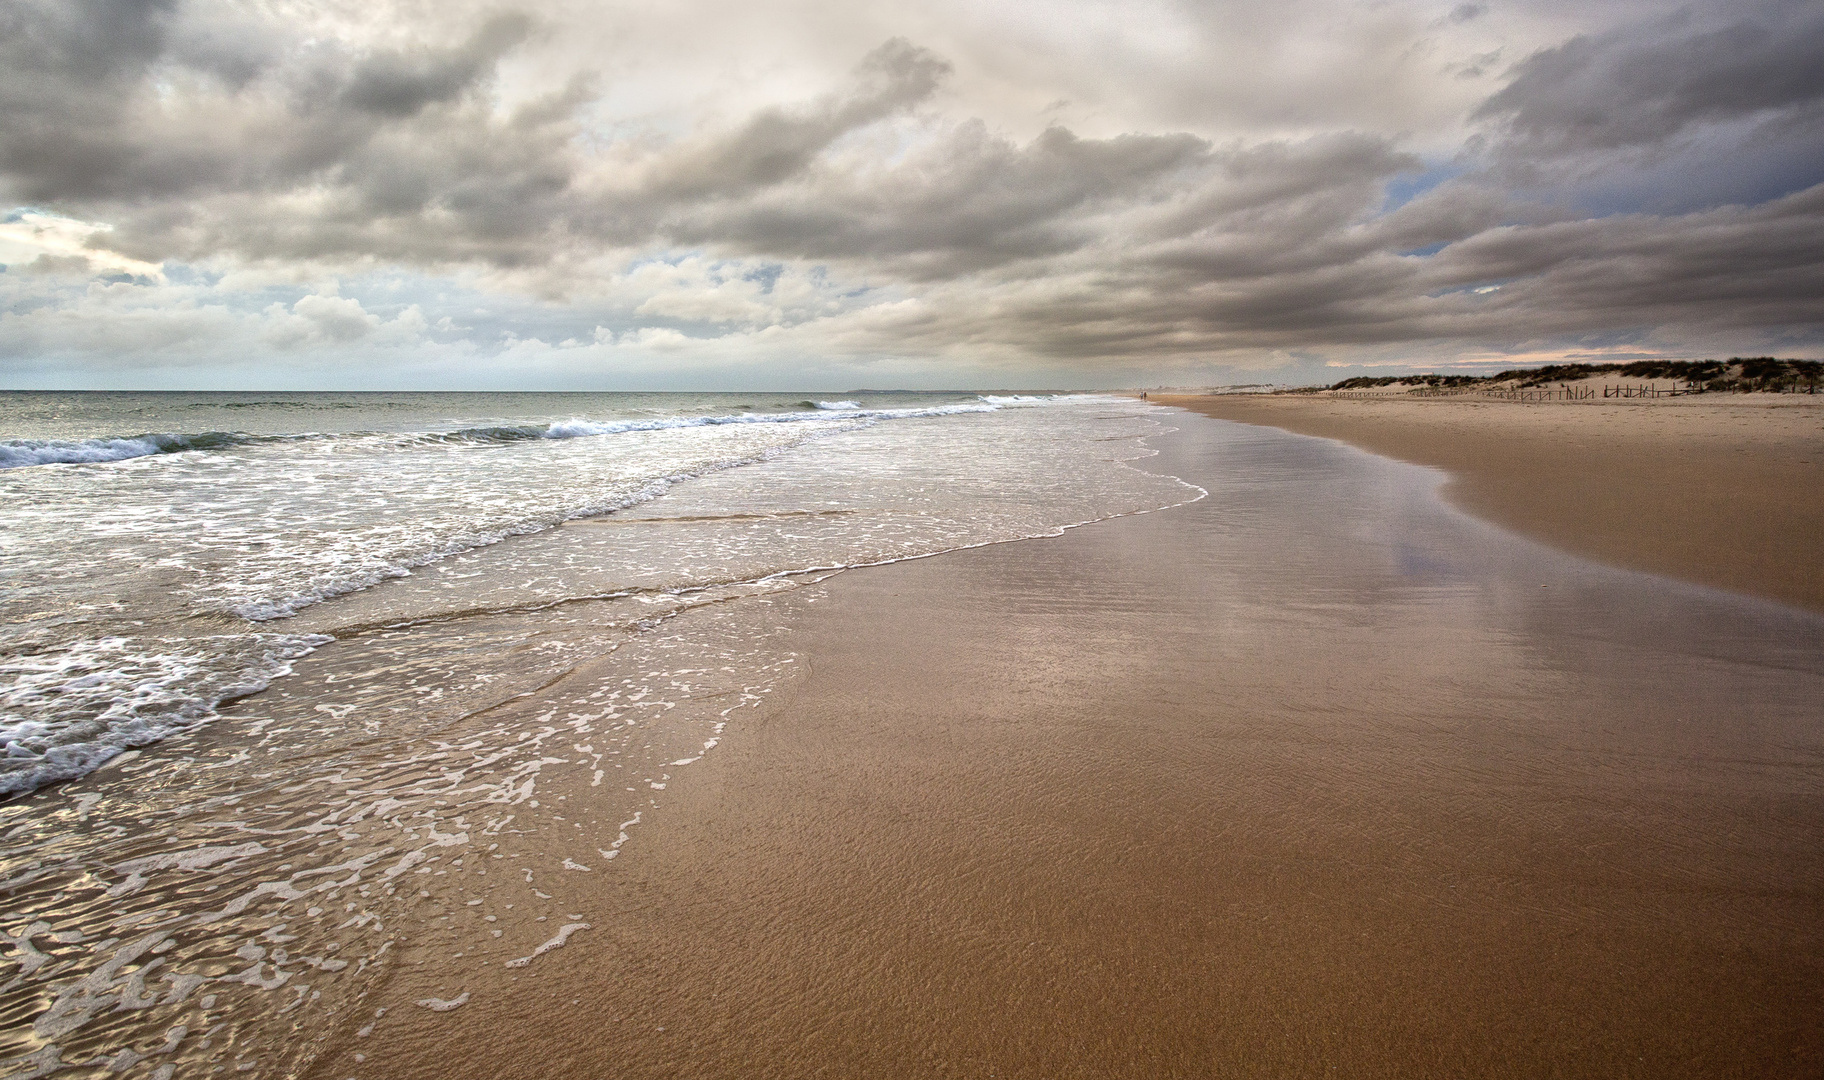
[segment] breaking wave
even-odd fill
[[[547,424],[488,426],[394,436],[400,443],[425,442],[495,444],[544,439],[563,439],[719,425],[787,423],[832,419],[819,413],[840,412],[843,419],[887,420],[994,411],[1003,401],[984,397],[979,402],[908,408],[867,409],[852,401],[805,403],[817,411],[809,413],[748,413],[598,421],[578,418]],[[385,438],[374,433],[267,435],[230,432],[207,432],[194,434],[156,433],[77,440],[31,439],[0,441],[0,469],[56,464],[90,464],[114,462],[149,456],[316,439]]]
[[[265,442],[286,441],[300,436],[256,435],[226,432],[206,432],[194,434],[153,433],[130,436],[96,438],[83,440],[25,439],[0,442],[0,469],[50,464],[78,464],[111,462],[146,456],[200,450],[214,450]]]

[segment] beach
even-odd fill
[[[6,449],[31,461],[0,472],[12,504],[4,771],[0,1062],[13,1074],[172,1077],[214,1070],[305,1077],[1194,1076],[1808,1076],[1824,1066],[1824,617],[1806,607],[1574,554],[1556,536],[1467,513],[1464,476],[1339,442],[1128,399],[938,394],[816,399],[683,395],[21,396],[8,406],[40,429]],[[1477,418],[1447,440],[1407,424],[1415,445],[1482,446],[1518,476],[1553,467],[1536,441]],[[1770,434],[1708,443],[1715,490],[1752,489],[1753,469],[1811,451]],[[1644,408],[1607,419],[1613,476],[1648,475],[1668,442]],[[1607,525],[1648,539],[1693,528],[1665,501]],[[1738,562],[1776,570],[1814,537],[1778,535],[1775,556]],[[1798,411],[1716,414],[1803,423]]]
[[[1824,406],[1811,396],[1714,394],[1680,398],[1523,403],[1456,398],[1342,398],[1325,395],[1169,395],[1159,400],[1210,416],[1341,440],[1390,457],[1449,471],[1446,496],[1472,513],[1586,557],[1824,611]]]
[[[0,0],[0,935],[0,1080],[1824,1080],[1824,2],[1200,2],[481,4]]]
[[[1664,505],[1589,508],[1581,534],[1539,509],[1489,511],[1551,547],[1465,515],[1438,497],[1443,475],[1322,440],[1160,409],[1176,429],[1149,437],[1143,468],[1201,486],[1208,497],[1037,538],[841,573],[766,600],[772,647],[793,661],[763,700],[730,716],[715,751],[667,776],[662,799],[611,864],[566,875],[564,903],[521,940],[556,939],[566,918],[589,924],[519,968],[464,969],[411,951],[326,1045],[309,1076],[376,1076],[1811,1076],[1824,1066],[1824,620],[1807,610],[1806,576],[1783,568],[1819,534],[1785,535],[1817,502],[1740,526],[1775,532],[1778,545],[1724,581],[1683,563],[1694,585],[1639,571],[1672,565],[1634,556],[1591,563],[1561,551],[1631,538],[1643,550],[1691,553]],[[1615,434],[1595,477],[1628,480],[1662,469],[1669,437]],[[1326,408],[1219,401],[1210,407],[1316,429]],[[1487,425],[1533,482],[1548,465],[1517,453],[1567,436]],[[1715,491],[1779,465],[1778,449],[1721,457]],[[1478,513],[1512,490],[1464,470],[1445,491]],[[617,821],[573,809],[581,851],[611,842]],[[1462,453],[1467,435],[1404,429],[1410,446]],[[508,912],[480,899],[436,912],[455,923]],[[529,858],[561,851],[549,832],[516,838]],[[586,779],[539,791],[587,808]],[[1790,601],[1779,605],[1706,587],[1713,583]],[[1392,453],[1393,424],[1361,444]]]

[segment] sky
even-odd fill
[[[1681,6],[1637,0],[1078,0],[855,0],[842,4],[757,0],[6,0],[0,27],[0,387],[18,389],[620,389],[1079,388],[1325,382],[1367,372],[1477,371],[1569,360],[1824,355],[1824,6],[1812,0],[1713,0]]]

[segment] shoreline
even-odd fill
[[[1775,401],[1699,399],[1525,404],[1454,399],[1377,399],[1256,395],[1161,395],[1148,400],[1220,419],[1342,441],[1376,454],[1449,472],[1444,497],[1475,516],[1591,560],[1824,612],[1824,402],[1785,397]]]
[[[1152,467],[1213,489],[1210,499],[1031,540],[847,572],[776,601],[777,623],[802,662],[764,706],[729,727],[717,751],[672,777],[661,808],[611,865],[571,879],[590,929],[447,1014],[413,1006],[403,984],[383,1030],[319,1061],[311,1077],[615,1077],[1351,1075],[1801,1076],[1823,1065],[1824,783],[1815,767],[1824,621],[1680,587],[1665,590],[1475,528],[1438,507],[1424,474],[1323,443],[1189,418]]]

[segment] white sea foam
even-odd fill
[[[266,848],[258,842],[248,842],[240,845],[199,847],[180,852],[168,853],[126,861],[115,865],[112,870],[117,873],[142,876],[156,871],[174,869],[188,871],[203,870],[229,860],[244,858],[264,852]]]
[[[332,639],[322,635],[243,634],[210,636],[183,641],[112,636],[0,659],[0,793],[14,793],[86,774],[130,748],[149,744],[207,721],[222,702],[256,693],[290,670],[291,662]]]
[[[216,612],[258,623],[287,618],[310,606],[403,578],[443,560],[571,521],[621,512],[662,497],[682,482],[772,458],[810,440],[881,423],[994,412],[1000,406],[983,400],[869,407],[847,400],[801,412],[685,413],[667,416],[461,427],[449,432],[149,435],[115,439],[29,439],[0,444],[0,464],[110,462],[161,454],[158,468],[122,473],[110,468],[67,474],[15,467],[6,473],[12,528],[2,570],[26,588],[0,602],[0,620],[16,614],[21,631],[0,633],[0,794],[83,775],[118,753],[204,721],[221,701],[261,690],[315,639],[169,632],[198,613]],[[65,617],[45,619],[59,604]]]
[[[453,1010],[467,1003],[470,999],[470,993],[466,991],[455,998],[447,1000],[434,997],[416,1000],[416,1004],[435,1012],[444,1012]]]
[[[591,929],[591,924],[584,922],[574,922],[562,926],[556,936],[537,946],[530,955],[507,961],[504,966],[512,968],[527,967],[532,960],[552,950],[563,947],[574,933],[583,930]]]
[[[149,438],[112,438],[75,441],[55,440],[19,440],[0,444],[0,468],[12,468],[34,465],[117,461],[161,452],[160,446]]]

